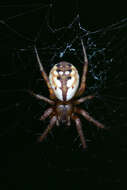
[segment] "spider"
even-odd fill
[[[89,99],[93,99],[94,95],[90,95],[83,97],[79,97],[85,92],[86,86],[86,78],[88,67],[88,61],[85,48],[83,42],[81,38],[81,43],[83,52],[84,60],[83,72],[82,74],[80,87],[78,89],[79,83],[79,75],[77,70],[75,66],[74,67],[71,63],[64,61],[62,61],[54,65],[49,74],[49,78],[45,71],[42,64],[36,47],[34,48],[41,75],[45,81],[47,85],[49,90],[50,98],[48,98],[38,94],[36,94],[32,91],[30,91],[30,94],[36,98],[40,100],[42,100],[50,104],[51,106],[44,113],[41,117],[40,120],[44,120],[49,117],[50,117],[50,123],[39,138],[40,143],[43,140],[56,123],[57,127],[61,124],[66,124],[64,125],[70,126],[71,124],[71,120],[74,120],[78,134],[79,134],[80,139],[83,149],[87,148],[86,147],[86,144],[84,136],[82,129],[82,125],[80,119],[77,115],[78,114],[82,115],[85,119],[92,123],[99,128],[104,128],[104,125],[99,122],[89,115],[85,110],[78,107],[76,106],[84,102]]]

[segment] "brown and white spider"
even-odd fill
[[[40,60],[36,47],[35,48],[35,52],[36,56],[39,66],[41,74],[45,81],[48,87],[50,95],[50,99],[41,95],[35,94],[34,92],[30,92],[33,96],[50,104],[53,107],[48,108],[41,117],[40,120],[44,120],[48,117],[52,118],[51,119],[49,124],[43,133],[39,138],[39,141],[42,141],[53,127],[55,124],[59,127],[60,123],[65,124],[68,126],[72,125],[71,124],[71,120],[74,120],[76,125],[77,131],[80,137],[81,142],[84,149],[86,148],[86,144],[82,129],[80,118],[76,115],[80,113],[83,117],[96,126],[100,128],[104,128],[104,125],[99,122],[91,117],[86,111],[77,107],[77,106],[85,101],[94,97],[95,96],[91,95],[77,99],[76,98],[82,95],[84,92],[86,88],[86,76],[88,68],[88,61],[85,48],[83,42],[83,40],[81,40],[84,58],[84,63],[83,70],[80,87],[78,89],[79,83],[79,75],[77,70],[71,63],[63,61],[58,63],[54,65],[50,72],[49,77],[47,75]]]

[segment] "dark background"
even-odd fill
[[[8,4],[13,6],[4,7],[1,1],[0,6],[1,16],[0,20],[3,20],[8,23],[10,27],[24,35],[19,37],[14,30],[12,31],[5,24],[1,24],[0,29],[1,35],[0,39],[1,43],[0,47],[1,51],[0,55],[1,59],[0,65],[1,69],[0,84],[0,107],[1,105],[0,114],[1,118],[0,129],[0,172],[1,178],[0,185],[1,189],[33,189],[44,188],[48,189],[53,188],[75,188],[79,189],[102,184],[119,184],[124,177],[123,171],[120,174],[120,168],[124,169],[125,159],[125,155],[127,150],[126,131],[126,100],[120,102],[119,97],[126,97],[126,73],[127,69],[126,62],[127,58],[125,54],[127,37],[123,31],[115,34],[115,39],[110,47],[113,51],[111,57],[118,61],[111,68],[106,85],[110,86],[110,82],[116,85],[109,88],[110,94],[114,97],[111,103],[110,107],[103,109],[104,101],[95,101],[87,107],[98,119],[102,120],[109,130],[98,130],[82,120],[86,126],[85,130],[88,148],[85,152],[79,147],[80,141],[73,142],[76,136],[75,128],[67,129],[63,127],[54,129],[51,135],[41,144],[37,144],[37,135],[42,132],[42,127],[47,127],[48,121],[40,124],[39,117],[47,107],[47,104],[39,102],[21,90],[30,88],[47,96],[48,92],[45,83],[36,80],[40,78],[37,66],[35,66],[35,58],[31,49],[33,44],[29,39],[33,39],[42,23],[41,19],[46,13],[37,12],[28,14],[28,17],[21,16],[15,19],[6,19],[22,11],[21,6],[17,9],[17,3],[13,2]],[[97,3],[76,0],[78,1],[54,1],[49,20],[54,29],[70,23],[79,12],[81,24],[88,30],[93,31],[105,27],[118,21],[126,17],[125,12],[124,5],[119,3],[112,4],[107,2]],[[42,27],[42,32],[43,40],[50,44],[54,41],[54,36],[50,38]],[[49,61],[50,52],[48,56],[46,51],[45,56],[45,65],[47,73],[51,67]],[[31,1],[19,3],[26,5],[23,11],[28,11]],[[105,35],[104,44],[111,39]],[[103,88],[99,89],[103,94],[107,93],[107,88],[104,92]],[[119,72],[120,74],[116,80],[112,80]],[[24,49],[23,53],[19,54],[19,50]],[[121,87],[120,85],[124,80],[125,84]],[[99,111],[98,110],[97,106],[101,107]],[[79,65],[79,70],[83,69]],[[127,32],[127,27],[124,28]],[[111,36],[113,39],[113,32]],[[38,43],[39,47],[42,45]]]

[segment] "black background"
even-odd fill
[[[19,38],[14,34],[10,35],[8,41],[8,36],[11,32],[5,33],[1,26],[3,40],[1,36],[1,61],[0,65],[1,69],[1,74],[6,76],[0,78],[1,90],[1,109],[0,114],[1,118],[0,151],[0,161],[1,189],[32,189],[69,188],[84,189],[92,185],[109,184],[120,184],[121,178],[122,180],[125,174],[120,173],[120,168],[124,169],[124,161],[127,148],[126,143],[126,117],[125,113],[126,102],[121,106],[118,112],[111,116],[106,118],[109,125],[110,129],[105,131],[98,131],[93,127],[88,133],[88,148],[85,152],[78,146],[80,142],[72,143],[76,135],[75,131],[71,129],[67,130],[62,127],[53,131],[53,137],[49,136],[44,143],[39,144],[36,142],[37,136],[36,134],[41,132],[41,126],[47,126],[48,121],[45,121],[42,125],[38,119],[39,111],[42,113],[47,106],[45,103],[40,107],[36,100],[24,93],[16,92],[12,90],[26,88],[30,86],[34,89],[34,87],[35,78],[39,78],[36,66],[29,64],[23,69],[19,62],[19,70],[14,66],[14,71],[19,72],[14,76],[8,75],[12,70],[12,65],[9,64],[13,52],[17,51],[13,49],[27,48],[30,43],[25,40]],[[61,26],[71,22],[79,12],[82,25],[91,31],[93,31],[118,21],[126,17],[125,12],[124,5],[119,3],[112,4],[107,2],[96,3],[92,1],[75,1],[53,1],[52,17],[51,20],[53,26],[61,27]],[[31,32],[24,29],[33,28],[32,23],[40,25],[39,20],[36,22],[37,17],[33,17],[30,13],[31,20],[28,28],[28,22],[25,22],[24,17],[19,17],[19,22],[13,23],[11,27],[15,26],[24,32],[25,31],[24,35],[30,37],[35,35]],[[6,20],[6,18],[16,14],[19,10],[13,6],[13,12],[11,8],[1,8],[1,20]],[[126,97],[126,86],[122,86],[121,93],[119,92],[122,96]],[[42,94],[48,95],[47,89],[45,85],[39,88],[44,92]],[[126,59],[122,53],[122,57],[123,63],[126,64]],[[117,88],[112,89],[112,94],[117,93]],[[98,118],[103,116],[103,112],[96,115]],[[32,53],[29,53],[28,63],[30,62],[31,56]],[[124,66],[124,73],[125,75],[127,66]],[[30,1],[25,1],[24,4],[30,4]],[[115,73],[115,67],[113,67],[113,72]],[[22,59],[26,61],[26,56]],[[90,107],[95,111],[97,109]],[[12,2],[13,5],[18,3]],[[117,67],[116,72],[120,69]],[[29,104],[33,106],[29,108]],[[17,12],[15,14],[15,8]],[[120,118],[120,112],[122,116]],[[123,72],[122,68],[120,71]],[[19,24],[24,22],[24,24]]]

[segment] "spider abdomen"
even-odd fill
[[[54,92],[57,98],[62,101],[67,101],[73,98],[77,90],[79,83],[79,75],[77,69],[71,64],[67,62],[63,61],[55,65],[54,66],[51,70],[49,75],[49,79]]]

